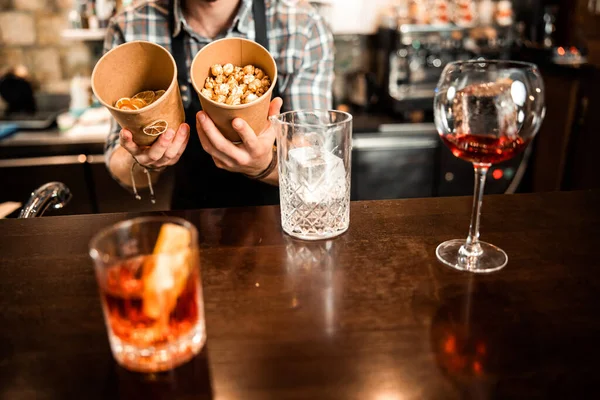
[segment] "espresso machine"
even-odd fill
[[[463,26],[452,23],[436,24],[417,24],[405,18],[397,9],[391,8],[381,19],[377,34],[376,64],[380,106],[388,112],[408,117],[416,115],[414,111],[420,111],[431,118],[434,91],[443,70],[448,63],[457,60],[480,59],[509,59],[514,38],[512,26],[490,25],[475,25]]]

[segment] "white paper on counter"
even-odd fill
[[[104,140],[107,136],[111,128],[110,113],[103,107],[98,108],[90,108],[83,113],[73,127],[63,133],[62,136],[82,138],[93,140]]]
[[[78,124],[69,130],[61,134],[66,137],[73,137],[90,139],[91,140],[96,139],[100,141],[106,139],[110,130],[110,123],[106,124],[90,125],[80,125]]]

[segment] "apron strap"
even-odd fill
[[[267,21],[265,0],[253,0],[253,13],[255,29],[256,41],[259,44],[269,51],[269,44],[267,32]],[[279,80],[273,89],[272,98],[280,97],[279,84]]]
[[[173,36],[175,31],[175,0],[169,0],[169,30],[171,38],[172,55],[176,62],[179,84],[187,85],[188,79],[188,73],[186,59],[187,59],[186,55],[184,39],[184,34],[181,30],[177,36]]]

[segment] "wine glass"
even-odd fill
[[[446,66],[436,89],[434,104],[435,124],[442,140],[456,157],[473,163],[475,171],[475,182],[474,199],[469,232],[467,239],[450,240],[439,245],[436,251],[437,258],[445,264],[458,270],[476,273],[490,273],[501,269],[507,264],[508,258],[505,252],[494,245],[479,241],[480,215],[486,175],[490,166],[510,159],[527,147],[537,133],[545,115],[543,80],[536,65],[525,62],[486,60],[452,62]]]

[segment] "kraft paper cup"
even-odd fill
[[[202,108],[213,121],[217,127],[225,137],[234,142],[240,141],[239,135],[232,127],[232,120],[238,117],[244,119],[258,136],[268,125],[268,112],[273,89],[277,81],[277,69],[275,61],[268,51],[257,43],[246,39],[236,38],[226,38],[212,42],[201,49],[196,55],[191,66],[191,77],[192,83],[200,98]],[[234,106],[215,102],[202,96],[200,92],[204,85],[206,79],[210,73],[210,67],[215,64],[223,65],[229,63],[241,67],[251,65],[261,68],[271,79],[271,86],[263,95],[253,102]]]
[[[110,112],[120,126],[131,131],[133,135],[133,140],[137,145],[147,146],[152,144],[164,131],[147,134],[152,131],[147,128],[156,123],[165,125],[162,121],[166,122],[168,128],[177,130],[180,124],[184,122],[185,116],[177,79],[177,70],[175,61],[169,52],[159,45],[144,41],[133,41],[121,45],[107,52],[97,63],[92,74],[91,84],[93,92],[98,99]],[[128,111],[114,107],[115,102],[124,97],[131,97],[144,90],[165,90],[164,94],[157,100],[148,106],[138,110]]]

